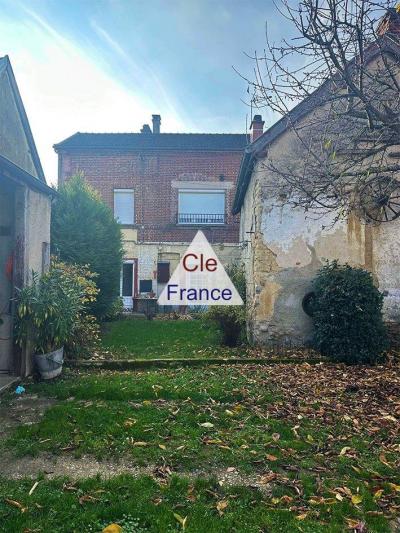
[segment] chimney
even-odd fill
[[[153,113],[152,118],[153,130],[153,134],[159,134],[160,132],[161,116],[159,115],[154,115]]]
[[[253,142],[257,139],[263,134],[263,130],[264,122],[261,115],[254,115],[253,119],[251,123],[250,128],[251,132],[250,137],[251,142]]]
[[[394,8],[389,8],[386,13],[381,19],[378,25],[377,30],[377,34],[381,37],[386,34],[391,34],[400,37],[400,3]]]
[[[146,133],[146,134],[150,133],[151,134],[152,132],[148,124],[144,124],[141,130],[141,133]]]

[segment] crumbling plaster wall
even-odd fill
[[[383,309],[385,319],[390,322],[400,323],[400,248],[399,244],[400,226],[400,220],[398,219],[392,222],[386,223],[370,228],[373,244],[372,258],[373,270],[379,289],[385,293],[384,305]]]
[[[332,225],[332,217],[319,218],[309,212],[307,216],[301,208],[294,209],[288,206],[278,206],[270,193],[272,176],[265,166],[265,159],[260,159],[255,165],[241,213],[241,240],[243,249],[242,256],[246,268],[248,311],[248,333],[250,341],[261,344],[289,343],[299,345],[307,344],[310,339],[312,331],[312,321],[302,309],[302,300],[305,294],[311,290],[311,283],[317,271],[326,261],[335,259],[357,266],[371,267],[371,240],[365,227],[355,217]],[[270,150],[266,157],[274,157],[283,151],[289,154],[291,140],[289,134],[285,134]]]

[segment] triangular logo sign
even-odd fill
[[[203,306],[220,305],[242,305],[243,301],[211,246],[202,231],[198,231],[192,242],[181,259],[179,264],[158,299],[158,305],[199,305]]]

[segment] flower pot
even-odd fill
[[[35,354],[34,359],[36,366],[40,374],[43,379],[51,379],[56,377],[61,374],[63,363],[63,355],[64,347],[62,347],[57,350],[44,354]]]

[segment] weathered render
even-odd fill
[[[267,158],[273,160],[296,153],[296,140],[293,132],[281,120],[257,139],[245,150],[234,203],[234,212],[241,212],[240,239],[246,274],[248,297],[248,334],[251,341],[260,344],[307,345],[312,335],[312,322],[301,306],[304,296],[312,290],[312,282],[318,269],[328,260],[334,260],[365,268],[371,271],[379,288],[386,293],[384,309],[385,319],[389,322],[400,322],[400,254],[398,245],[400,226],[400,218],[388,224],[368,225],[354,214],[347,220],[333,223],[333,216],[321,216],[282,204],[272,193],[275,177],[267,168]],[[299,120],[308,120],[306,115]]]
[[[13,341],[13,324],[15,308],[15,298],[17,289],[30,282],[32,270],[40,274],[47,268],[49,259],[51,197],[55,193],[47,186],[24,108],[19,93],[8,57],[0,58],[0,373],[15,374],[21,376],[29,374],[32,368],[31,352],[28,345],[22,352],[15,347]]]

